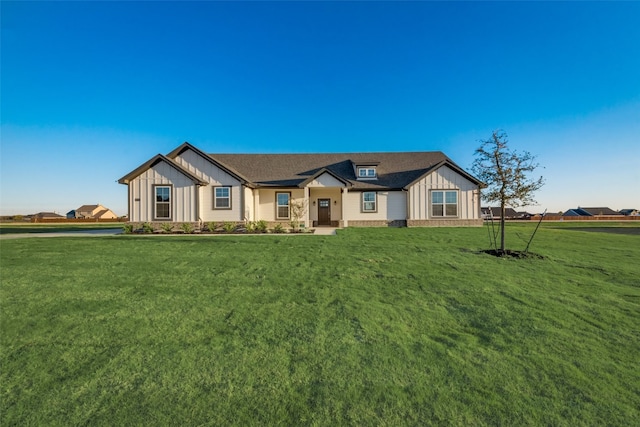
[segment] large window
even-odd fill
[[[362,192],[362,212],[377,212],[377,192]]]
[[[458,191],[431,191],[431,211],[433,217],[453,217],[458,216]]]
[[[155,202],[154,205],[155,215],[155,219],[160,219],[171,220],[171,186],[155,186],[154,189]]]
[[[213,209],[231,209],[231,187],[214,187],[214,204]]]
[[[290,219],[290,193],[286,193],[276,193],[276,219]]]

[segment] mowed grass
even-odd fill
[[[77,223],[39,223],[17,222],[7,222],[5,223],[0,223],[0,235],[9,234],[40,233],[53,233],[58,232],[81,231],[123,228],[124,223],[112,222]]]
[[[545,259],[504,259],[478,253],[489,246],[486,228],[394,229],[345,229],[335,236],[141,236],[4,240],[1,244],[1,416],[3,425],[562,425],[637,425],[640,418],[640,240],[639,236],[570,230],[544,223],[530,249]],[[508,247],[522,250],[534,224],[509,225]]]

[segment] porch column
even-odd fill
[[[346,198],[347,188],[345,187],[341,189],[341,215],[343,223],[343,226],[346,227],[348,226],[348,220],[345,214],[346,208],[345,210],[346,204]]]
[[[304,199],[303,203],[305,204],[306,208],[306,212],[304,220],[305,227],[306,229],[310,228],[310,211],[311,207],[310,200],[310,191],[309,187],[305,187],[304,190]]]

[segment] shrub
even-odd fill
[[[143,233],[153,233],[154,230],[152,225],[148,222],[146,222],[142,224],[142,227]]]
[[[165,233],[170,233],[173,229],[173,224],[169,223],[162,223],[161,226],[162,231]]]
[[[133,224],[126,224],[123,226],[123,230],[124,234],[129,234],[133,233]]]
[[[231,222],[227,222],[225,221],[222,226],[223,230],[227,233],[232,233],[236,228],[236,224],[235,224]]]
[[[260,233],[264,233],[268,230],[267,223],[265,220],[259,220],[255,225],[256,231]]]
[[[216,228],[216,223],[213,221],[207,223],[207,227],[210,232],[215,232]]]
[[[285,232],[284,227],[283,228],[282,224],[276,224],[273,229],[273,232],[276,233],[280,234]]]
[[[245,226],[247,233],[256,233],[257,231],[256,223],[255,222],[247,221],[245,225]]]
[[[182,231],[186,234],[190,234],[194,231],[193,227],[191,223],[182,223],[180,227]]]

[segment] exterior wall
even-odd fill
[[[192,181],[167,163],[162,162],[155,165],[134,179],[129,184],[129,190],[130,222],[150,222],[154,220],[153,215],[154,204],[153,185],[172,185],[172,200],[171,207],[172,217],[170,222],[188,222],[197,220],[197,212],[198,196],[196,186]]]
[[[468,226],[482,226],[484,222],[482,219],[435,219],[431,220],[407,220],[407,227],[445,227]]]
[[[443,166],[434,172],[424,177],[409,188],[409,214],[408,218],[411,220],[425,220],[440,221],[463,220],[473,220],[480,219],[480,204],[478,186],[476,185],[446,166]],[[431,218],[430,213],[430,190],[459,190],[458,199],[458,218]]]
[[[200,209],[199,215],[201,220],[206,222],[213,221],[240,221],[244,220],[244,216],[245,195],[241,183],[235,178],[209,161],[191,150],[188,150],[173,159],[184,168],[202,180],[210,183],[210,185],[200,187],[199,191]],[[214,209],[214,186],[231,186],[231,209]]]
[[[291,200],[302,201],[305,197],[304,189],[294,188],[285,188],[281,189],[260,189],[254,190],[255,204],[255,210],[256,220],[264,220],[270,222],[289,222],[291,219],[281,220],[276,220],[276,192],[287,192],[291,193]]]
[[[254,190],[245,186],[243,190],[244,192],[244,219],[251,221],[256,221],[257,219],[255,215],[255,211]]]
[[[350,226],[358,224],[366,224],[361,221],[377,221],[370,224],[383,224],[379,221],[387,222],[397,220],[406,220],[407,207],[406,198],[406,192],[402,191],[381,191],[377,192],[377,212],[362,212],[362,192],[358,191],[350,191],[345,194],[345,218]]]
[[[307,187],[344,187],[344,184],[329,174],[327,173],[323,173],[307,185]]]

